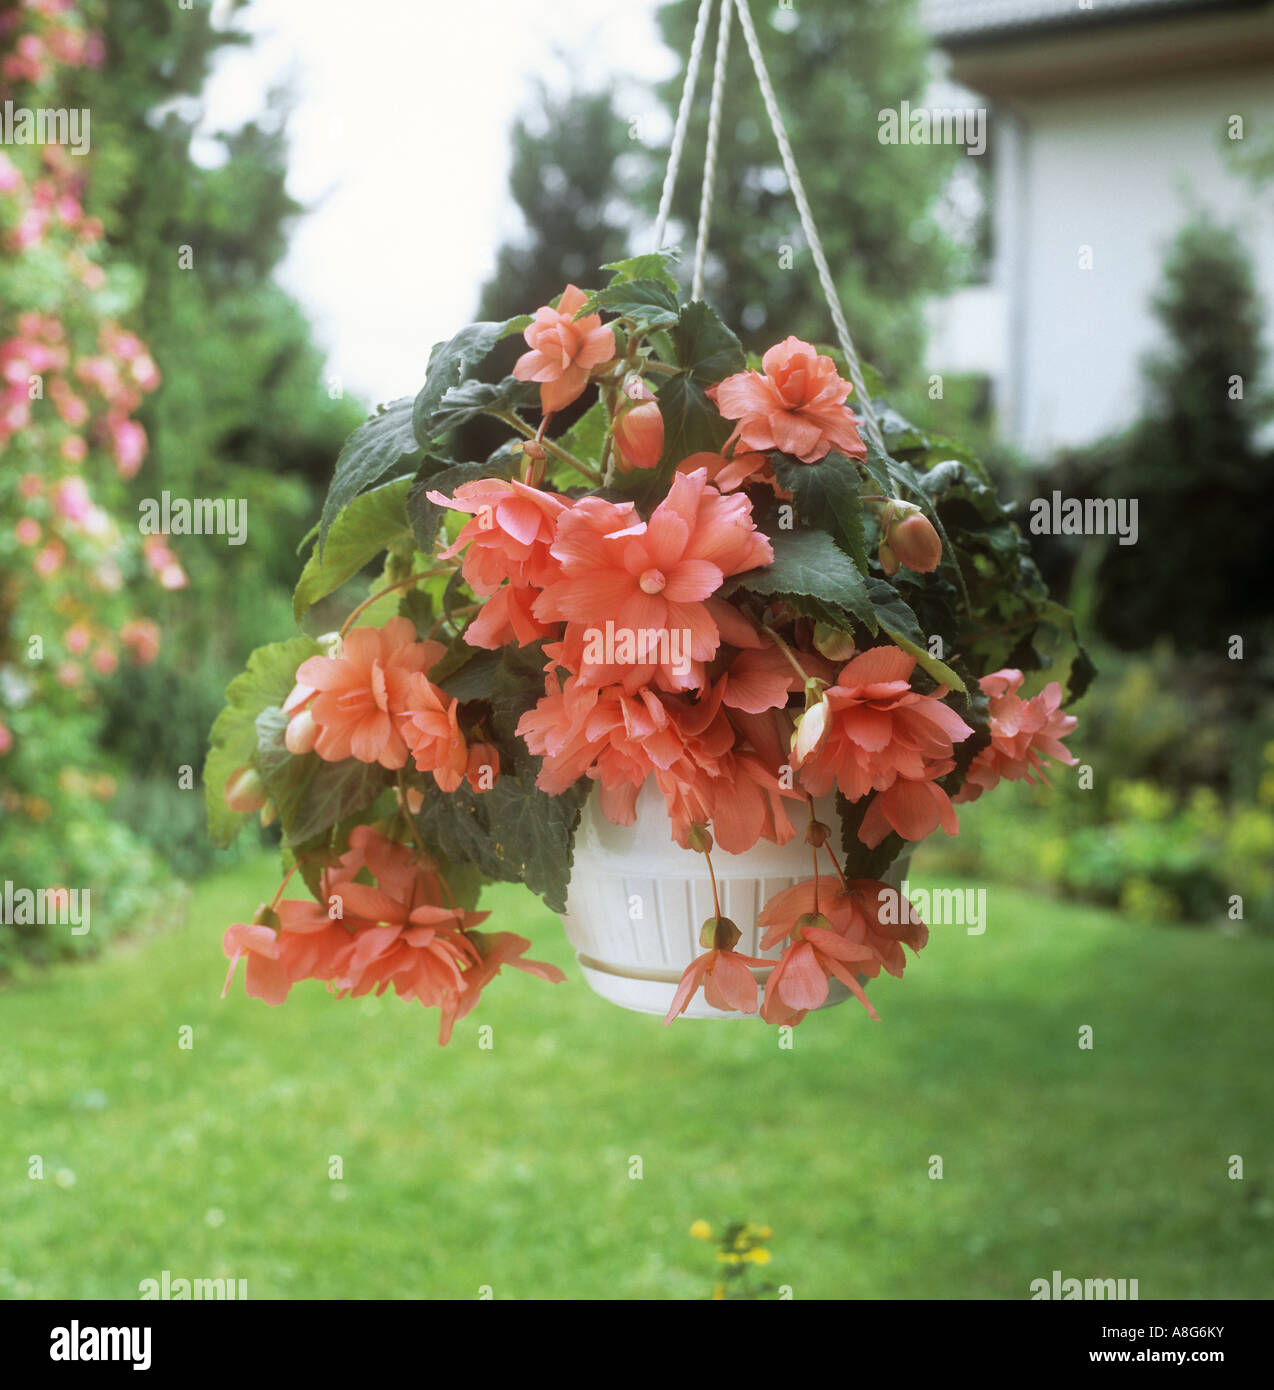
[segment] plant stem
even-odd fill
[[[343,638],[358,616],[369,607],[386,595],[399,589],[413,585],[425,579],[450,572],[450,566],[439,569],[414,573],[403,579],[387,586],[360,603],[348,616],[340,630],[340,636]]]
[[[808,678],[807,674],[800,665],[795,656],[787,644],[768,623],[762,622],[762,626],[778,646],[804,685]]]
[[[502,412],[495,416],[528,439],[537,439],[546,452],[553,455],[573,468],[594,483],[601,484],[602,476],[598,471],[580,460],[551,440],[537,437],[537,432],[531,429],[529,425],[512,412]]]

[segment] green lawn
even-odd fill
[[[1129,925],[1110,915],[991,888],[985,936],[942,927],[904,980],[874,984],[879,1025],[852,1003],[809,1018],[784,1052],[777,1031],[752,1021],[663,1023],[605,1005],[581,983],[556,920],[520,889],[495,890],[493,924],[523,931],[571,977],[559,987],[509,972],[440,1050],[435,1015],[392,999],[337,1002],[309,984],[278,1010],[236,992],[221,1002],[220,930],[274,890],[273,866],[263,860],[211,878],[198,888],[186,926],[0,995],[0,1297],[136,1297],[140,1281],[157,1276],[247,1278],[250,1297],[474,1298],[485,1285],[501,1298],[704,1298],[715,1276],[712,1249],[686,1235],[693,1219],[746,1219],[773,1226],[771,1279],[801,1298],[1024,1298],[1034,1277],[1138,1277],[1141,1298],[1274,1296],[1270,991],[1274,941]],[[1244,1180],[1226,1177],[1232,1154],[1243,1156]],[[492,1025],[494,1049],[478,1048],[479,1025]],[[1081,1025],[1093,1027],[1093,1050],[1076,1046]],[[44,1181],[28,1177],[31,1155],[42,1156]],[[194,1028],[193,1050],[177,1046],[183,1025]],[[930,1155],[941,1155],[944,1178],[930,1179]],[[332,1155],[343,1160],[344,1180],[328,1177]]]

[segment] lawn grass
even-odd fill
[[[222,1003],[220,931],[273,890],[272,864],[259,860],[210,878],[198,887],[185,926],[89,963],[67,966],[0,996],[0,1297],[136,1297],[141,1280],[158,1276],[246,1278],[250,1298],[474,1298],[485,1285],[499,1298],[703,1298],[716,1276],[712,1248],[687,1237],[692,1220],[748,1219],[774,1228],[767,1277],[799,1298],[1025,1298],[1034,1277],[1137,1277],[1141,1298],[1274,1296],[1270,991],[1274,941],[1169,927],[1134,927],[1107,913],[991,887],[985,935],[942,927],[904,980],[874,983],[879,1025],[853,1003],[809,1017],[782,1051],[778,1031],[752,1021],[663,1023],[607,1006],[582,984],[555,918],[518,888],[492,890],[493,925],[522,931],[570,976],[559,987],[507,971],[445,1049],[436,1047],[436,1015],[393,999],[336,1002],[311,984],[274,1010],[236,990]],[[1243,1157],[1243,1181],[1227,1177],[1231,1154]],[[1077,1046],[1081,1025],[1093,1028],[1092,1050]],[[32,1155],[41,1156],[44,1180],[29,1178]],[[491,1050],[478,1047],[482,1024],[493,1029]]]

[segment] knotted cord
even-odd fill
[[[722,0],[712,89],[703,181],[692,285],[692,300],[702,299],[703,277],[714,192],[724,82],[728,58],[730,31],[733,10],[730,0]]]
[[[676,180],[682,155],[686,131],[706,35],[712,0],[701,0],[695,28],[661,195],[654,236],[653,250],[658,253],[662,248]]]
[[[733,0],[772,130],[826,300],[829,313],[855,391],[854,406],[870,443],[883,453],[887,451],[835,283],[824,250],[759,43],[748,0]],[[728,49],[731,0],[722,0],[693,279],[692,298],[700,298],[716,171],[721,106]],[[712,0],[701,1],[662,192],[654,248],[661,249],[682,154],[695,85],[703,51]]]

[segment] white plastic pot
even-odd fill
[[[612,1003],[631,1010],[664,1016],[685,968],[705,950],[699,941],[700,926],[713,912],[711,881],[703,855],[683,849],[672,838],[664,799],[651,778],[639,794],[634,825],[614,826],[603,817],[596,792],[585,804],[575,841],[573,869],[564,924],[585,980],[594,991]],[[799,833],[781,848],[763,839],[744,855],[733,855],[716,848],[712,854],[722,911],[742,932],[738,952],[777,961],[783,947],[760,950],[757,918],[768,899],[814,874],[813,857],[800,828],[805,817],[792,815]],[[708,1005],[700,989],[684,1012],[686,1017],[722,1019],[757,1016],[718,1010]],[[840,826],[833,797],[815,803],[817,817],[832,828],[832,843],[839,856]],[[844,1002],[851,993],[833,978],[824,1008]],[[885,878],[896,887],[905,861],[904,855]],[[819,873],[835,875],[826,854],[820,854]],[[763,985],[769,970],[752,971]]]

